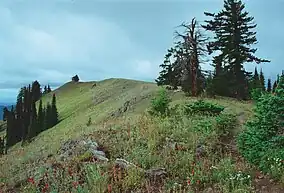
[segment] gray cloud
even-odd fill
[[[174,28],[183,21],[187,21],[195,16],[199,21],[204,19],[203,11],[217,11],[222,5],[223,0],[178,1],[166,0],[144,1],[140,0],[134,1],[76,1],[60,0],[38,1],[34,0],[18,1],[2,0],[0,4],[0,101],[14,100],[20,86],[38,80],[43,84],[52,83],[55,87],[60,84],[69,81],[73,75],[78,74],[81,80],[95,80],[113,77],[135,78],[145,80],[153,80],[158,76],[159,65],[162,61],[166,50],[172,45]],[[283,13],[280,9],[284,2],[280,1],[269,2],[265,1],[257,2],[246,0],[248,10],[255,16],[258,27],[258,56],[273,60],[271,64],[262,65],[264,72],[269,76],[274,76],[283,65],[281,52],[282,48],[280,43],[283,39],[279,32],[284,28],[278,24],[282,22]],[[254,65],[248,65],[248,69],[253,69]],[[264,11],[268,15],[263,15]]]

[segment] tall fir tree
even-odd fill
[[[42,103],[42,102],[41,98],[39,102],[38,115],[38,122],[37,120],[38,124],[39,132],[43,131],[44,129],[44,117],[45,115]]]
[[[23,101],[23,131],[22,140],[24,145],[25,142],[28,138],[28,131],[30,130],[28,130],[30,122],[30,103],[29,99],[30,93],[29,88],[25,87],[23,89],[24,94]]]
[[[16,123],[15,119],[15,115],[13,105],[11,109],[12,110],[7,110],[7,118],[6,122],[7,120],[6,127],[6,149],[7,149],[13,145],[17,143],[17,141],[15,133],[17,128],[14,126],[16,126],[15,123]]]
[[[274,94],[277,86],[277,80],[275,80],[273,86],[272,91]]]
[[[52,126],[52,111],[51,104],[48,102],[46,106],[45,116],[45,120],[44,122],[45,126],[45,130],[51,128]]]
[[[17,138],[19,141],[22,140],[24,124],[23,119],[23,100],[24,92],[23,88],[21,88],[18,94],[17,99],[15,112],[16,116],[16,120],[17,134]]]
[[[261,90],[263,91],[267,90],[265,88],[265,80],[264,75],[262,69],[261,69],[259,77],[260,85]]]
[[[267,92],[271,93],[272,91],[271,79],[269,77],[267,84]]]
[[[254,76],[253,74],[252,81],[252,89],[261,88],[260,77],[258,73],[257,69],[255,66]]]
[[[32,85],[32,90],[31,90],[33,97],[34,100],[37,101],[39,100],[42,94],[41,92],[41,88],[39,83],[37,80],[33,82]]]
[[[254,62],[258,63],[265,62],[269,62],[268,60],[264,60],[257,57],[253,55],[257,50],[250,47],[257,43],[256,32],[252,31],[256,26],[256,24],[252,24],[254,19],[253,17],[247,16],[250,14],[245,10],[245,5],[242,1],[238,0],[224,0],[224,9],[217,14],[213,13],[209,13],[205,12],[206,16],[212,17],[212,19],[205,21],[208,24],[203,26],[205,29],[214,33],[215,35],[214,39],[209,43],[208,48],[210,52],[218,51],[221,53],[217,56],[221,61],[221,67],[225,70],[226,74],[230,77],[228,86],[230,91],[230,95],[235,97],[239,99],[245,99],[248,94],[245,90],[247,80],[246,79],[246,73],[243,66],[244,62]]]
[[[30,120],[28,135],[28,139],[30,140],[34,137],[39,133],[39,128],[37,122],[37,115],[35,102],[36,101],[32,100],[31,109]]]
[[[58,119],[58,113],[56,105],[56,96],[57,95],[53,94],[51,106],[51,127],[52,127],[57,124],[59,120]]]

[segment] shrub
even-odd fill
[[[221,113],[224,109],[224,107],[219,105],[210,103],[211,102],[206,102],[203,100],[199,100],[191,104],[187,104],[185,107],[185,110],[186,114],[190,114],[190,115],[194,114],[209,115],[217,115]]]
[[[92,124],[92,121],[90,116],[86,125],[89,126]]]
[[[75,82],[79,82],[79,78],[78,75],[76,75],[72,77],[72,81]]]
[[[237,120],[236,116],[232,114],[227,114],[223,113],[216,117],[216,128],[218,136],[223,137],[228,137],[235,128],[236,128]]]
[[[272,172],[271,163],[268,162],[266,158],[273,156],[281,160],[284,160],[284,150],[283,152],[284,144],[283,128],[284,126],[284,94],[283,90],[284,86],[284,76],[282,76],[279,83],[279,86],[277,87],[275,95],[269,94],[265,94],[260,97],[257,102],[255,110],[255,118],[246,124],[246,130],[239,135],[237,140],[237,144],[240,152],[249,162],[256,165],[265,172]]]
[[[253,89],[250,94],[251,94],[251,98],[255,101],[258,101],[263,94],[263,92],[261,88],[255,88],[257,89]]]
[[[151,102],[151,107],[149,113],[152,115],[158,115],[163,116],[167,115],[169,108],[169,104],[171,101],[171,100],[167,93],[166,89],[162,88],[159,92],[157,97],[153,98]]]

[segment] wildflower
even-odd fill
[[[190,185],[191,182],[189,178],[187,181],[188,186],[189,185]]]
[[[69,175],[72,176],[73,174],[71,168],[69,166],[68,171]]]
[[[33,178],[31,176],[29,179],[28,177],[28,182],[33,183],[31,184],[35,184],[35,182]]]
[[[112,191],[112,187],[111,184],[108,184],[108,192],[110,193]]]
[[[74,183],[73,181],[73,187],[76,188],[77,188],[79,184],[76,180]]]
[[[48,190],[49,184],[48,186],[47,182],[42,190],[42,192],[46,192]]]
[[[192,169],[192,175],[194,175],[194,169]]]

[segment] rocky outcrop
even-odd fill
[[[111,117],[117,117],[130,110],[131,108],[132,110],[133,105],[136,104],[137,100],[136,100],[137,98],[135,97],[131,99],[126,101],[123,105],[123,106],[119,108],[119,109],[114,112],[111,113]]]
[[[84,161],[90,159],[94,159],[98,161],[104,161],[102,162],[109,161],[107,157],[105,152],[100,150],[101,148],[96,142],[89,139],[87,140],[69,140],[62,145],[58,152],[60,161],[63,161],[75,159],[80,159],[77,161]]]

